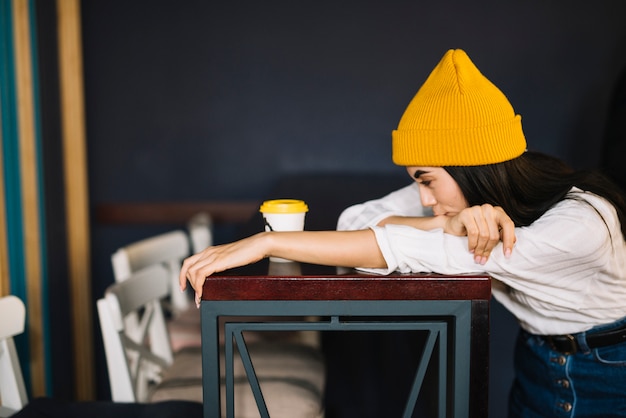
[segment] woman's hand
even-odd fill
[[[179,277],[180,289],[184,290],[189,282],[195,291],[195,302],[199,305],[205,280],[212,274],[233,268],[253,263],[269,256],[281,257],[300,262],[336,266],[382,268],[386,267],[386,263],[379,248],[373,231],[368,229],[357,231],[301,231],[279,232],[262,232],[247,238],[228,244],[210,247],[186,259],[183,263]]]
[[[487,261],[494,247],[502,240],[504,256],[509,257],[512,252],[516,239],[514,230],[515,226],[513,222],[501,207],[495,207],[489,204],[484,204],[467,208],[455,215],[447,218],[444,228],[445,232],[450,234],[468,237],[468,248],[474,255],[475,262],[484,265]]]
[[[252,263],[260,260],[266,256],[264,234],[260,233],[236,242],[222,245],[209,247],[201,252],[191,256],[184,260],[179,277],[179,282],[181,291],[185,291],[188,280],[195,292],[195,301],[197,306],[199,306],[202,294],[203,285],[207,277],[215,273],[223,271],[228,269]]]

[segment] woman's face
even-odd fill
[[[467,208],[468,204],[458,185],[445,169],[441,167],[407,167],[407,172],[419,186],[421,202],[424,207],[432,207],[434,215],[442,215],[453,216],[459,213],[463,209]]]

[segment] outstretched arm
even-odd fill
[[[301,262],[335,266],[381,268],[386,267],[386,263],[380,251],[373,231],[369,230],[354,231],[308,231],[286,232],[263,232],[232,243],[210,247],[186,259],[183,263],[179,278],[181,290],[185,290],[188,280],[195,291],[197,304],[201,298],[203,284],[208,276],[228,269],[253,263],[269,256],[279,257]]]
[[[503,251],[506,257],[511,254],[516,240],[514,223],[501,207],[496,207],[486,204],[466,208],[454,216],[408,217],[392,216],[381,221],[378,225],[383,226],[387,224],[397,224],[411,226],[421,230],[430,230],[441,228],[447,233],[454,235],[468,237],[468,250],[474,254],[475,263],[485,265],[494,247],[501,241],[503,245]]]

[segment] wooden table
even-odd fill
[[[220,373],[219,318],[223,316],[277,317],[269,322],[235,322],[224,325],[226,340],[242,344],[244,365],[246,354],[242,331],[269,331],[312,330],[328,332],[363,330],[428,330],[428,336],[405,408],[404,417],[410,417],[417,398],[427,365],[436,360],[438,371],[438,418],[488,417],[489,301],[491,294],[490,277],[482,275],[447,276],[428,274],[396,274],[381,276],[363,274],[354,270],[288,263],[270,263],[265,260],[259,263],[212,276],[205,282],[201,306],[202,336],[204,416],[208,418],[220,418]],[[226,376],[227,416],[233,417],[232,379]],[[268,416],[257,382],[250,380],[262,417]],[[314,316],[323,318],[318,322],[285,320],[280,318]]]

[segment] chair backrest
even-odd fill
[[[144,402],[149,399],[151,384],[160,382],[160,375],[163,369],[172,364],[173,358],[169,337],[160,301],[168,297],[171,289],[169,271],[162,265],[156,264],[134,273],[121,282],[112,285],[105,291],[105,296],[97,301],[97,307],[105,350],[112,400],[118,402]],[[138,327],[129,327],[125,318],[130,315],[136,315],[138,319]]]
[[[23,377],[14,342],[13,337],[24,332],[25,320],[25,307],[22,301],[13,295],[0,298],[0,417],[8,417],[24,407],[28,401]]]
[[[191,243],[191,251],[195,254],[203,250],[213,244],[213,236],[212,229],[213,231],[212,219],[208,213],[204,212],[201,212],[194,215],[187,224],[187,228]]]
[[[117,250],[111,257],[114,276],[117,283],[123,281],[133,274],[149,266],[159,264],[165,266],[170,278],[170,304],[174,315],[189,308],[191,304],[190,297],[186,294],[179,291],[179,284],[178,277],[182,261],[190,255],[190,246],[188,234],[181,230],[175,230],[129,244]]]

